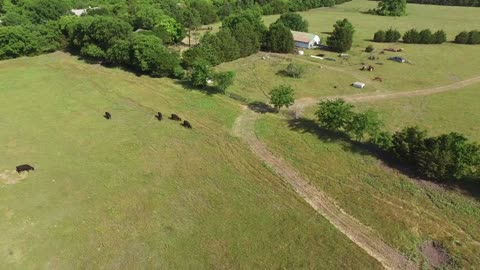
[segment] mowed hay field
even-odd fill
[[[240,107],[223,97],[205,95],[199,92],[188,91],[168,79],[154,79],[86,63],[62,52],[40,56],[0,62],[0,243],[0,268],[11,269],[121,269],[312,268],[320,266],[330,269],[348,268],[375,269],[381,266],[338,231],[305,203],[265,166],[255,159],[244,144],[229,133]],[[190,121],[194,129],[189,130],[168,119],[158,122],[153,116],[158,110],[165,114],[176,113]],[[26,162],[36,168],[23,179],[13,177],[15,166]],[[113,115],[109,122],[101,116],[107,110]]]
[[[353,47],[349,52],[350,58],[346,60],[339,59],[338,54],[322,50],[307,50],[305,56],[288,56],[295,62],[303,64],[307,70],[303,81],[298,81],[278,75],[277,72],[283,70],[289,63],[273,58],[262,60],[263,53],[247,58],[220,65],[220,70],[236,70],[238,79],[229,91],[252,99],[263,101],[267,100],[262,91],[267,92],[279,84],[290,84],[295,87],[298,97],[317,97],[326,95],[351,93],[356,90],[350,88],[351,83],[358,80],[365,82],[367,86],[362,92],[402,91],[428,88],[452,83],[480,75],[480,45],[462,45],[450,43],[460,31],[480,29],[480,9],[476,8],[409,4],[407,8],[408,16],[402,17],[391,17],[377,16],[361,13],[377,6],[377,1],[355,0],[330,8],[322,8],[299,13],[309,22],[309,31],[320,35],[324,45],[335,21],[347,18],[355,28]],[[439,45],[376,43],[370,41],[376,31],[389,29],[390,27],[398,29],[402,34],[411,28],[422,29],[429,28],[433,31],[442,29],[446,32],[449,42]],[[374,53],[380,60],[368,60],[370,53],[364,52],[365,47],[371,44],[375,49]],[[403,56],[411,63],[402,64],[387,60],[390,56]],[[310,58],[310,54],[316,55],[321,53],[335,59],[335,62]],[[383,55],[378,53],[385,48],[405,48],[403,53],[387,52]],[[374,72],[360,71],[362,63],[376,67]],[[267,26],[278,18],[278,16],[264,16],[264,21]],[[319,66],[327,66],[342,69],[345,73],[336,73]],[[371,80],[376,77],[382,77],[382,84]],[[250,82],[257,87],[245,87],[244,82]]]

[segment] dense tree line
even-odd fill
[[[473,30],[469,32],[464,31],[458,34],[455,38],[455,43],[462,44],[468,44],[472,45],[476,44],[480,44],[480,31],[476,30]]]
[[[384,151],[401,163],[414,169],[417,174],[426,178],[440,181],[457,180],[480,173],[480,146],[476,143],[470,142],[465,136],[454,132],[437,136],[428,137],[426,131],[416,127],[407,127],[397,132],[391,134],[382,130],[383,124],[376,112],[369,110],[362,112],[356,112],[353,105],[347,103],[342,99],[328,100],[320,102],[316,115],[320,126],[328,130],[342,133],[357,141],[368,141]]]
[[[407,0],[408,3],[423,4],[437,5],[452,6],[459,6],[476,7],[480,7],[480,0]]]
[[[391,29],[385,30],[387,31],[380,30],[375,33],[373,39],[374,42],[397,42],[401,37],[401,36],[400,32],[395,29],[389,28]]]

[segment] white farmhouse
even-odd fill
[[[320,44],[320,38],[318,35],[310,33],[294,31],[291,31],[295,44],[296,48],[303,48],[310,49],[318,47]]]

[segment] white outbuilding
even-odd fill
[[[310,33],[294,31],[291,31],[295,44],[296,48],[303,48],[310,49],[314,48],[319,47],[320,43],[320,38],[318,35]]]

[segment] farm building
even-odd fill
[[[291,31],[292,33],[295,44],[296,47],[301,48],[305,48],[309,49],[317,47],[320,45],[320,38],[318,35],[310,33],[303,32]]]

